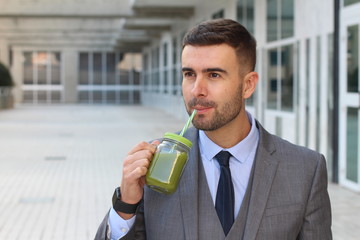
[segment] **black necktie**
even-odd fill
[[[228,151],[220,151],[215,157],[220,165],[221,172],[217,191],[215,207],[219,218],[223,228],[225,235],[227,235],[234,221],[234,191],[229,164],[229,159],[231,155]]]

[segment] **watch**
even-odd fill
[[[120,187],[117,187],[114,192],[112,200],[114,210],[120,212],[129,214],[133,214],[135,213],[139,203],[133,204],[129,204],[122,201],[121,200],[121,194]]]

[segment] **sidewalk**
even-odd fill
[[[161,137],[165,131],[175,131],[181,129],[184,123],[161,111],[141,106],[110,106],[76,105],[61,105],[59,106],[18,106],[15,110],[0,111],[0,239],[19,239],[40,240],[45,239],[60,240],[85,240],[93,238],[100,222],[111,205],[111,197],[114,189],[121,181],[121,161],[131,147],[140,141]],[[336,185],[330,184],[329,188],[333,209],[333,231],[334,239],[357,240],[360,233],[359,215],[360,211],[360,194],[352,192]]]

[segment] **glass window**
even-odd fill
[[[85,84],[89,84],[89,54],[86,52],[81,52],[79,55],[79,83],[80,85]]]
[[[294,0],[267,0],[267,39],[269,42],[291,37],[293,36],[294,32]]]
[[[116,103],[116,91],[115,91],[109,90],[111,91],[107,91],[106,94],[106,102],[109,103]]]
[[[277,27],[278,10],[278,0],[267,0],[267,40],[269,41],[273,41],[278,39],[277,34],[278,25]]]
[[[120,102],[123,103],[127,104],[130,103],[129,98],[130,100],[130,95],[129,91],[121,91],[120,94]]]
[[[56,52],[54,53],[49,53],[50,57],[51,78],[51,84],[57,85],[61,84],[61,70],[60,65],[61,61],[60,57],[60,53],[56,53]],[[57,97],[56,100],[58,100]]]
[[[102,103],[102,99],[103,93],[104,92],[96,90],[92,92],[93,96],[93,103]]]
[[[149,84],[149,80],[148,73],[149,75],[148,64],[148,54],[143,54],[143,69],[142,73],[143,81],[144,91],[147,91],[148,89]]]
[[[60,103],[61,101],[61,92],[59,91],[51,91],[51,97],[50,95],[51,99],[51,102],[54,103]]]
[[[153,52],[153,81],[152,79],[153,87],[153,91],[155,92],[159,92],[160,80],[159,67],[159,63],[160,49],[158,46]]]
[[[167,58],[168,52],[168,45],[169,44],[165,43],[163,45],[163,65],[165,68],[168,64]]]
[[[294,0],[281,0],[281,39],[292,37],[294,33]]]
[[[177,44],[178,42],[176,36],[175,39],[174,37],[172,42],[173,52],[173,62],[172,60],[173,65],[176,65],[178,61],[178,55],[177,57],[178,53],[177,55],[178,50],[178,46]]]
[[[37,74],[38,76],[37,83],[42,85],[47,84],[47,72],[48,58],[48,54],[45,52],[39,52],[34,56],[33,60],[37,67]],[[43,100],[42,97],[41,100]]]
[[[122,85],[126,85],[133,84],[134,82],[134,74],[136,70],[135,71],[136,68],[134,63],[136,60],[137,59],[133,53],[125,53],[123,58],[120,63],[120,84]]]
[[[134,91],[133,94],[133,103],[135,104],[139,104],[141,99],[141,96],[140,91]]]
[[[346,6],[351,5],[356,3],[360,3],[360,0],[344,0],[344,6]]]
[[[56,85],[61,84],[61,54],[58,52],[47,52],[44,51],[40,52],[23,52],[24,60],[23,66],[24,68],[24,84],[52,85]]]
[[[132,70],[133,72],[133,76],[132,74],[133,78],[133,85],[140,85],[140,72],[134,69]]]
[[[116,57],[115,53],[106,53],[106,84],[110,85],[114,85],[115,84],[116,74]]]
[[[93,84],[98,85],[102,84],[102,56],[101,52],[97,52],[93,54]]]
[[[267,107],[270,109],[276,109],[277,107],[278,84],[277,77],[277,64],[275,65],[269,64],[268,66],[267,79],[268,77],[267,97]],[[269,62],[278,62],[278,52],[276,48],[274,49],[270,49],[268,52]]]
[[[172,94],[175,95],[177,94],[178,90],[178,81],[179,83],[178,74],[178,70],[177,72],[178,66],[178,59],[179,61],[178,54],[178,42],[176,37],[174,37],[172,42],[173,52],[172,54],[173,56],[171,76],[172,80]]]
[[[24,69],[24,84],[34,84],[34,78],[33,73],[34,75],[33,68],[33,64],[32,57],[33,53],[31,52],[25,52],[23,53],[24,57],[23,67]]]
[[[359,88],[359,47],[358,49],[359,43],[359,25],[356,25],[348,27],[348,36],[347,57],[347,74],[348,78],[347,83],[348,92],[358,92]]]
[[[40,103],[46,103],[47,101],[47,91],[42,90],[38,90],[37,93],[37,102]]]
[[[23,102],[26,103],[31,103],[34,101],[35,95],[34,97],[35,93],[34,91],[24,90],[23,93]]]
[[[163,75],[163,79],[164,93],[168,93],[168,73],[167,69],[168,63],[168,56],[167,58],[168,52],[168,45],[169,44],[165,43],[163,45],[163,69],[162,73]]]
[[[359,125],[358,127],[359,118],[358,109],[356,108],[348,108],[347,111],[347,148],[346,171],[346,178],[354,182],[358,182],[358,143]]]
[[[172,71],[173,85],[173,95],[176,95],[177,94],[178,82],[178,75],[176,66],[175,66]]]
[[[278,48],[268,49],[268,62],[269,60],[267,76],[268,77],[267,98],[267,109],[275,109],[285,111],[292,111],[294,106],[294,60],[295,56],[294,51],[294,45],[288,45]]]
[[[87,91],[79,91],[78,96],[78,101],[81,103],[88,103],[90,99],[90,93]]]
[[[291,45],[287,45],[289,46],[282,47],[281,50],[281,64],[281,77],[282,81],[281,90],[281,110],[291,111],[293,110],[293,106],[294,78],[294,66],[293,62],[294,56],[293,46]]]
[[[254,33],[254,0],[238,0],[237,3],[237,21],[242,24],[247,28],[249,32]]]
[[[164,89],[164,93],[168,93],[168,71],[166,70],[164,70],[163,73]]]

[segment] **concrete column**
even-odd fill
[[[13,64],[11,69],[11,73],[14,81],[15,82],[15,86],[13,90],[15,101],[15,103],[19,103],[22,102],[23,98],[23,93],[22,89],[23,83],[23,60],[24,62],[22,50],[20,49],[15,48],[14,50],[13,48]]]
[[[69,48],[67,48],[62,51],[62,80],[64,89],[63,94],[63,99],[64,103],[77,103],[78,101],[77,84],[78,86],[78,54],[75,49]]]
[[[2,39],[0,39],[0,62],[1,62],[8,67],[9,67],[10,62],[9,61],[9,48],[6,40]]]

